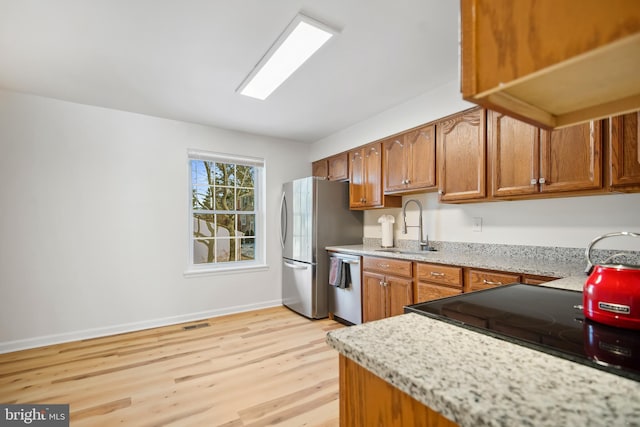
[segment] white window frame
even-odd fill
[[[187,268],[184,273],[186,277],[220,273],[244,272],[250,270],[260,270],[267,269],[266,260],[266,222],[265,207],[266,167],[264,159],[246,156],[242,156],[190,149],[187,152],[188,190],[188,251]],[[193,220],[191,160],[202,160],[256,167],[255,186],[254,190],[255,222],[255,259],[253,260],[198,264],[194,264],[194,239]]]

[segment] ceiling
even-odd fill
[[[458,1],[451,0],[31,0],[0,0],[0,88],[81,103],[306,142],[313,142],[457,78]],[[239,95],[235,90],[296,14],[300,11],[339,30],[340,34],[331,40],[264,102]]]

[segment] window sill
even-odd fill
[[[269,270],[269,266],[265,264],[253,264],[249,265],[242,265],[219,267],[195,268],[187,269],[183,274],[185,278],[226,274],[234,274]]]

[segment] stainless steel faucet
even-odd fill
[[[425,251],[433,250],[429,247],[428,233],[423,240],[423,209],[422,205],[419,200],[414,199],[410,199],[405,202],[402,212],[403,218],[403,234],[407,234],[406,208],[410,202],[415,202],[419,209],[419,225],[416,227],[419,227],[419,238],[420,250]]]

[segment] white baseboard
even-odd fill
[[[198,312],[182,315],[106,327],[81,330],[5,342],[0,342],[0,354],[56,344],[101,337],[165,326],[233,314],[278,306],[282,305],[282,300],[273,300],[259,303]]]

